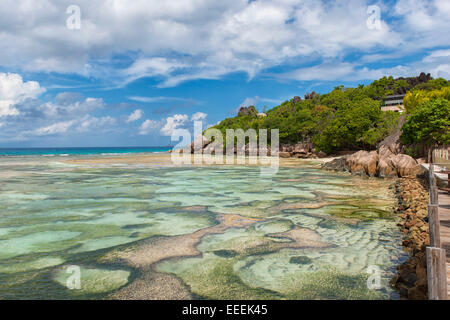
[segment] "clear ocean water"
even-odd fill
[[[114,155],[121,154],[144,153],[149,153],[166,152],[173,148],[170,147],[69,147],[65,148],[0,148],[0,156],[53,156],[80,155]]]
[[[138,293],[133,284],[142,281],[147,284],[142,290],[150,290],[147,297],[173,297],[165,295],[172,289],[168,284],[181,283],[178,289],[189,290],[189,294],[207,299],[398,299],[398,294],[388,285],[397,265],[408,257],[402,252],[401,235],[393,214],[394,198],[389,181],[356,177],[322,171],[316,166],[282,167],[274,177],[261,177],[259,167],[232,166],[176,167],[170,165],[170,155],[154,154],[143,158],[167,158],[167,165],[153,165],[147,162],[136,164],[94,162],[102,156],[93,157],[81,155],[46,157],[38,155],[22,157],[0,157],[0,299],[108,299],[131,286],[129,292]],[[130,150],[101,148],[96,150],[51,149],[35,151],[50,154],[74,152],[123,153]],[[67,287],[70,266],[79,266],[81,270],[81,290],[72,290]],[[379,268],[382,288],[378,290],[369,290],[366,284],[369,269]],[[165,149],[152,148],[140,150],[158,152]],[[77,162],[72,159],[87,159],[89,162]]]

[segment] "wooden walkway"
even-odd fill
[[[426,247],[427,263],[428,295],[430,300],[450,300],[450,195],[448,191],[450,187],[450,172],[445,168],[450,168],[450,146],[442,146],[432,151],[431,161],[432,165],[421,165],[428,169],[430,186],[430,199],[428,207],[428,212],[430,239],[430,246]],[[438,189],[438,185],[445,188],[447,190]]]
[[[441,247],[446,250],[447,279],[447,283],[448,299],[450,299],[450,195],[446,192],[439,190],[438,194],[439,204],[440,233]]]

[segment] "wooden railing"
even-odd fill
[[[433,163],[441,165],[446,165],[450,166],[450,146],[442,146],[433,150]]]
[[[429,230],[430,236],[430,246],[426,248],[427,262],[427,270],[428,292],[430,300],[447,300],[447,281],[446,258],[446,251],[441,248],[440,231],[439,208],[438,190],[436,182],[436,178],[434,172],[434,164],[431,162],[429,169],[430,199],[428,207]]]

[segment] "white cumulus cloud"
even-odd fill
[[[191,121],[198,121],[203,120],[207,118],[207,114],[200,112],[198,112],[194,114],[191,117]]]
[[[67,132],[71,126],[76,122],[72,120],[72,121],[59,122],[46,127],[43,127],[36,130],[36,134],[39,135],[49,135]]]
[[[35,98],[45,91],[45,89],[41,87],[38,82],[32,81],[24,82],[22,78],[19,74],[9,73],[0,73],[0,117],[7,116],[18,115],[19,111],[15,107],[16,104],[22,102],[28,98]]]
[[[140,109],[138,109],[134,111],[134,112],[129,115],[126,121],[126,123],[130,123],[138,120],[142,118],[144,114],[144,112]]]
[[[162,127],[160,131],[161,135],[166,136],[171,136],[174,130],[175,130],[181,127],[186,124],[186,123],[189,119],[188,115],[184,114],[177,114],[175,115],[167,118],[166,121],[165,125]]]
[[[55,135],[66,136],[72,136],[76,134],[110,132],[117,129],[117,123],[116,119],[108,115],[96,116],[95,113],[103,109],[106,105],[102,98],[85,97],[79,93],[67,92],[58,93],[52,100],[42,101],[39,96],[46,91],[37,81],[24,81],[21,75],[12,73],[0,73],[0,120],[5,119],[0,136],[0,141],[24,141],[39,137]]]
[[[123,85],[142,77],[156,77],[160,87],[175,86],[184,81],[195,79],[216,79],[233,72],[245,72],[250,79],[266,69],[285,63],[298,62],[298,68],[304,62],[311,66],[310,60],[338,59],[342,62],[349,52],[357,51],[365,53],[376,52],[380,48],[408,53],[450,45],[448,34],[448,19],[450,8],[448,0],[399,0],[393,5],[389,6],[382,1],[375,2],[381,6],[381,30],[368,30],[366,25],[368,0],[354,0],[331,1],[323,0],[261,0],[257,1],[237,0],[217,1],[195,0],[162,1],[158,0],[78,0],[82,16],[81,29],[76,32],[67,29],[63,19],[67,5],[62,1],[40,1],[38,5],[29,0],[1,0],[0,5],[0,19],[2,26],[0,37],[0,65],[22,71],[72,73],[99,78],[117,85]],[[389,16],[395,16],[395,22],[390,21]]]
[[[150,133],[153,130],[157,129],[159,125],[159,123],[160,122],[148,119],[142,123],[142,124],[139,129],[139,134],[142,135],[146,135]]]

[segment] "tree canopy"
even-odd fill
[[[435,145],[445,145],[450,144],[450,101],[442,98],[438,98],[425,101],[418,106],[414,110],[403,127],[403,133],[401,137],[402,143],[408,145],[422,143],[428,146]]]

